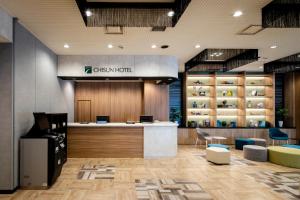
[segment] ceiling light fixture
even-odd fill
[[[195,47],[197,49],[199,49],[201,46],[198,44],[196,44]]]
[[[239,10],[237,11],[235,11],[233,15],[233,17],[239,17],[243,15],[243,12]]]
[[[275,45],[270,46],[271,49],[275,49],[279,46]]]
[[[71,47],[67,44],[64,44],[64,48],[68,49],[69,48]]]
[[[86,10],[85,13],[87,17],[88,17],[92,16],[92,12],[90,10]]]
[[[114,48],[113,47],[113,45],[112,44],[108,44],[107,48],[108,47],[110,49]]]
[[[154,44],[150,47],[153,49],[157,48],[157,45]]]
[[[167,15],[170,17],[172,17],[176,14],[175,13],[172,9],[171,11],[169,11]]]

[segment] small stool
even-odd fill
[[[231,148],[227,145],[221,144],[208,144],[208,147],[213,147],[224,148],[228,150]]]
[[[216,140],[217,140],[218,144],[224,143],[220,141],[224,141],[228,139],[226,137],[218,136],[213,136],[213,139]]]
[[[244,158],[249,160],[261,162],[266,162],[268,158],[268,153],[267,148],[261,146],[255,145],[245,145],[244,144],[243,149]]]
[[[254,145],[255,143],[255,141],[247,138],[236,138],[235,141],[235,148],[239,150],[243,150],[243,146],[246,145]]]
[[[219,164],[230,164],[230,151],[224,148],[214,147],[208,147],[206,150],[206,157],[207,161],[214,162],[212,163]]]
[[[265,147],[267,146],[267,143],[265,139],[259,138],[249,138],[254,141],[254,145]]]

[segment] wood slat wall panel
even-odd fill
[[[128,128],[120,128],[116,127],[108,128],[107,127],[103,128],[79,128],[68,128],[68,157],[75,158],[142,158],[144,153],[143,152],[144,136],[142,127]]]
[[[155,120],[165,121],[169,121],[169,86],[167,85],[157,85],[151,81],[146,81],[144,84],[144,110],[145,115],[153,115]]]
[[[139,121],[139,116],[143,114],[143,83],[139,82],[76,82],[75,107],[75,114],[76,112],[75,121],[79,123],[78,113],[77,102],[81,100],[91,100],[91,121],[95,121],[97,115],[106,115],[110,116],[110,122],[125,122],[129,120]]]

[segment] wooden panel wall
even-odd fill
[[[77,82],[75,92],[75,114],[76,112],[75,121],[80,123],[81,119],[80,116],[84,115],[78,112],[78,102],[86,100],[91,102],[91,121],[95,121],[97,116],[102,115],[106,115],[110,116],[110,122],[125,122],[129,120],[139,121],[139,116],[143,114],[143,82]]]
[[[169,121],[169,86],[167,85],[158,85],[153,82],[153,81],[146,81],[144,84],[144,114],[147,115],[153,115],[155,120],[165,121]]]
[[[297,138],[300,138],[300,111],[299,113],[300,109],[300,72],[295,72],[294,76],[295,80],[295,122],[297,133]]]
[[[284,107],[288,109],[288,115],[285,121],[284,122],[285,126],[291,127],[295,127],[295,75],[294,73],[295,72],[285,73],[283,93],[284,97]]]
[[[74,127],[72,128],[68,128],[68,157],[75,158],[142,158],[144,155],[144,136],[142,127],[127,128],[109,127],[94,128],[92,127],[88,128],[84,127]]]

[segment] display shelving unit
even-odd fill
[[[220,74],[216,73],[214,74],[186,75],[186,122],[189,127],[229,127],[233,128],[238,127],[265,127],[274,125],[274,93],[273,74]]]

